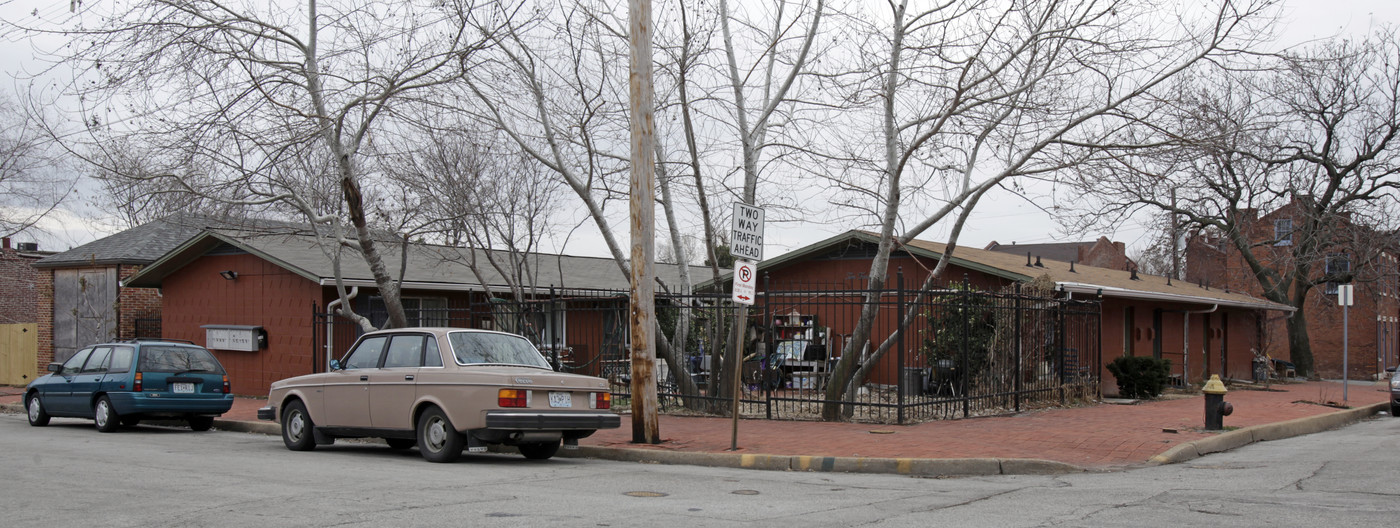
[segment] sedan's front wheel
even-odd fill
[[[453,462],[459,458],[464,446],[464,437],[456,431],[450,420],[440,408],[432,407],[422,414],[417,425],[418,444],[422,455],[427,461],[440,463]]]
[[[28,420],[31,426],[45,426],[49,424],[51,417],[43,406],[37,393],[29,395],[26,405]]]
[[[94,408],[94,420],[97,430],[104,433],[118,431],[120,424],[120,419],[112,406],[110,401],[107,396],[102,396],[97,402]]]
[[[314,424],[301,401],[296,400],[288,403],[282,414],[281,427],[284,443],[288,449],[296,451],[310,451],[316,447],[313,434]]]

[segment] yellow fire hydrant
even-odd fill
[[[1207,381],[1202,390],[1205,396],[1205,430],[1223,430],[1223,417],[1232,414],[1233,406],[1229,403],[1224,401],[1224,395],[1228,392],[1218,375],[1212,375],[1209,381]]]

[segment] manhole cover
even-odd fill
[[[740,495],[758,495],[760,491],[754,490],[736,490],[730,493]]]
[[[669,495],[661,492],[650,491],[630,491],[623,494],[631,497],[664,497]]]

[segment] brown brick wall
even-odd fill
[[[219,255],[201,257],[162,281],[162,337],[187,340],[206,346],[206,332],[200,326],[211,324],[251,325],[262,326],[269,335],[268,348],[255,352],[213,350],[229,373],[232,392],[243,395],[266,395],[271,382],[292,376],[312,373],[312,301],[320,301],[321,289],[317,284],[251,255]],[[224,269],[238,272],[237,280],[225,280],[218,273]]]
[[[160,290],[155,288],[130,288],[122,287],[119,291],[119,310],[118,339],[132,339],[138,337],[161,337],[159,336],[136,336],[136,319],[161,319],[161,305]],[[120,280],[124,281],[141,270],[142,266],[124,265],[118,267],[118,273]]]
[[[44,372],[47,364],[53,361],[53,271],[49,269],[38,270],[35,283],[36,297],[36,305],[35,312],[37,327],[37,367],[39,372]]]

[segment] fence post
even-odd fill
[[[543,315],[546,315],[548,331],[547,336],[543,335],[541,336],[546,342],[550,348],[551,352],[552,366],[556,372],[563,372],[562,361],[560,357],[560,349],[562,345],[556,338],[557,326],[556,314],[554,308],[556,305],[556,293],[555,286],[551,284],[549,291],[549,300]]]
[[[962,282],[962,290],[959,295],[961,322],[961,381],[963,414],[965,419],[970,416],[970,379],[969,336],[970,288],[968,276],[965,272]]]
[[[896,281],[897,294],[896,323],[897,369],[896,373],[898,385],[897,416],[897,423],[901,425],[905,424],[905,417],[906,393],[913,387],[904,387],[906,381],[904,373],[906,362],[906,354],[903,333],[905,313],[905,302],[904,279],[901,265],[897,268]]]
[[[762,292],[756,293],[755,297],[762,295],[764,299],[763,324],[768,325],[769,330],[764,335],[766,356],[758,358],[764,368],[760,369],[760,386],[764,388],[765,402],[765,413],[766,419],[772,420],[772,392],[767,383],[767,371],[771,366],[772,361],[764,361],[767,357],[771,357],[776,351],[776,330],[773,325],[771,298],[768,294],[771,288],[771,279],[769,273],[764,272],[764,283]],[[782,382],[782,372],[780,367],[777,373],[780,386]]]
[[[1066,314],[1070,307],[1070,300],[1061,300],[1058,305],[1058,319],[1056,327],[1056,344],[1059,379],[1059,383],[1060,405],[1066,404],[1065,386],[1068,376],[1065,370],[1066,357],[1065,342],[1066,320]]]
[[[1014,410],[1019,413],[1021,409],[1021,399],[1023,387],[1023,374],[1022,370],[1023,354],[1022,315],[1022,293],[1021,282],[1016,282],[1014,288],[1013,302],[1014,320],[1015,358],[1014,378]]]

